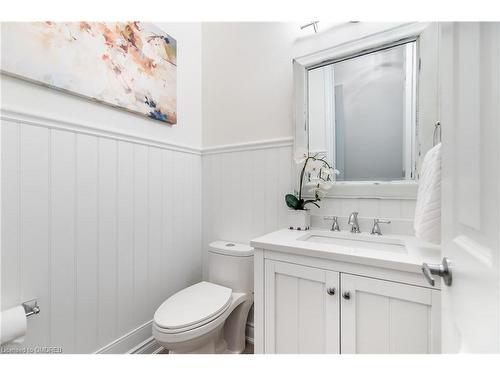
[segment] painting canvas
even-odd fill
[[[36,22],[30,23],[8,22],[2,24],[2,53],[1,68],[3,72],[30,80],[54,88],[74,93],[110,105],[146,115],[151,118],[170,124],[176,124],[176,40],[151,23],[133,22]]]

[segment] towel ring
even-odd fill
[[[441,142],[441,125],[440,121],[437,121],[435,124],[433,135],[433,146],[435,146],[439,143]]]

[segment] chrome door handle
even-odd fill
[[[329,288],[327,288],[327,294],[330,295],[335,295],[336,289],[333,287]]]
[[[350,292],[347,291],[343,293],[343,297],[345,300],[349,300],[350,298]]]
[[[444,257],[441,264],[433,264],[423,263],[421,268],[424,275],[427,280],[431,286],[435,286],[435,280],[431,275],[436,275],[443,278],[444,284],[451,287],[452,281],[452,272],[450,266],[450,262],[448,258]]]

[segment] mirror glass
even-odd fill
[[[416,81],[416,40],[380,48],[307,68],[307,121],[309,154],[325,154],[327,160],[339,170],[338,181],[378,181],[415,180]]]

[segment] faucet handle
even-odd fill
[[[388,224],[392,223],[391,222],[390,220],[386,219],[382,219],[374,218],[374,221],[373,226],[371,232],[372,235],[382,235],[382,233],[380,229],[379,223]]]
[[[340,231],[339,223],[338,222],[338,217],[336,216],[326,216],[325,215],[324,220],[333,220],[332,225],[330,230],[333,231]]]

